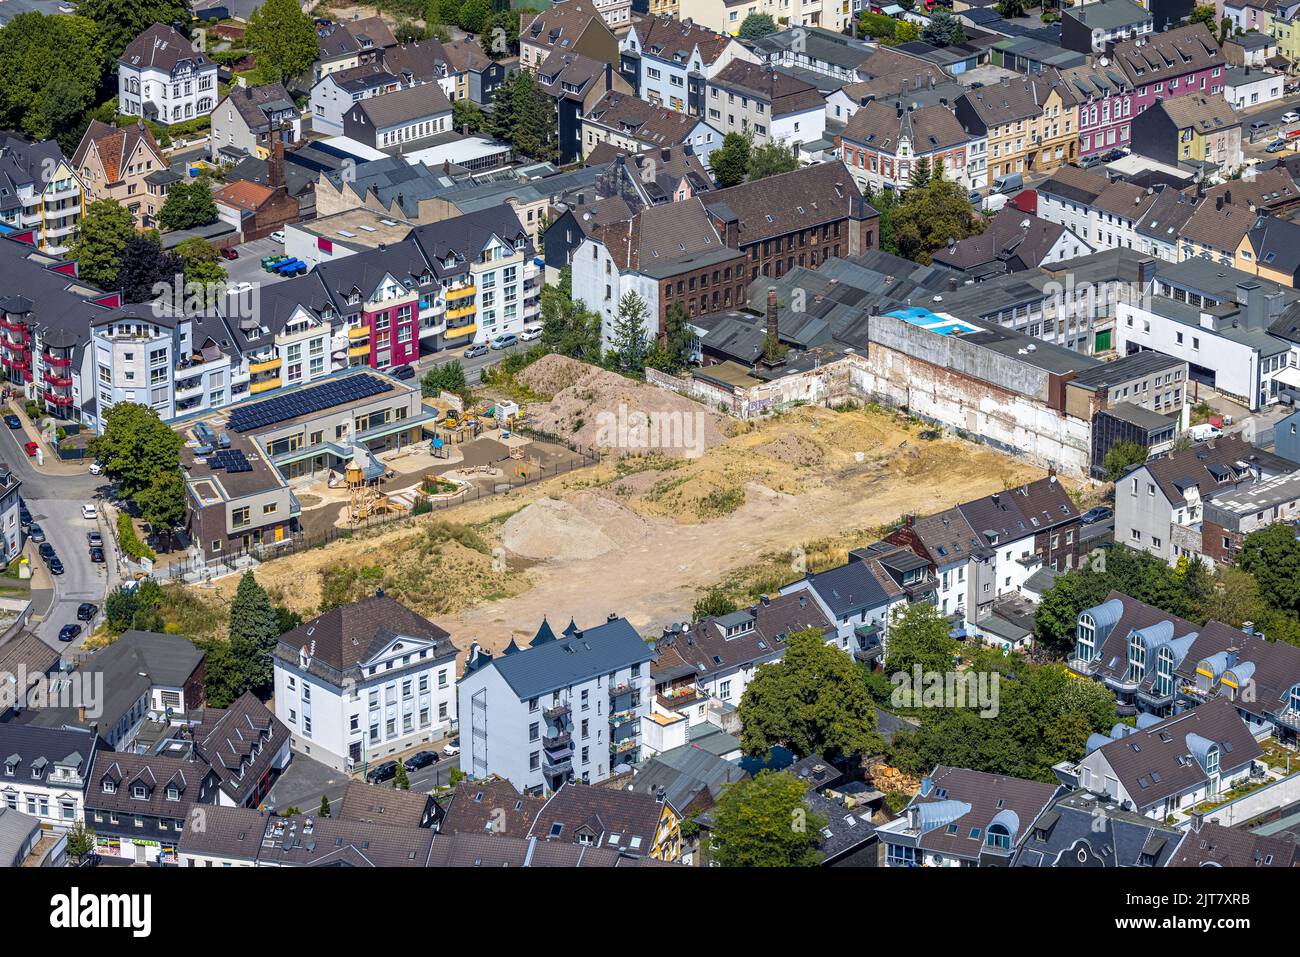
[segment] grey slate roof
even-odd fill
[[[487,667],[494,667],[521,700],[531,699],[553,691],[637,664],[648,664],[653,652],[625,618],[615,618],[599,625],[537,646],[532,646],[517,653],[493,659]]]
[[[1105,867],[1168,866],[1183,837],[1183,832],[1131,811],[1122,810],[1112,802],[1102,802],[1087,792],[1075,791],[1061,797],[1047,808],[1033,823],[1013,862],[1014,867]]]

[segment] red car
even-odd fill
[[[222,247],[220,251],[223,258],[227,260],[236,260],[239,256],[237,249],[230,247]]]
[[[39,449],[38,443],[29,440],[24,446],[27,453],[30,457],[34,457],[37,453]]]

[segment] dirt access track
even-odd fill
[[[803,555],[814,566],[840,560],[847,549],[877,539],[881,528],[909,512],[925,514],[1043,476],[1042,470],[987,448],[957,439],[921,440],[922,424],[880,409],[835,410],[801,407],[757,424],[725,421],[715,443],[698,459],[652,454],[616,459],[523,489],[420,518],[406,528],[374,533],[261,565],[256,577],[298,610],[312,615],[320,599],[320,569],[354,564],[382,568],[385,589],[447,628],[462,651],[474,641],[495,652],[514,639],[531,639],[544,615],[561,627],[572,617],[581,628],[602,622],[610,612],[627,617],[643,634],[656,634],[663,624],[688,619],[701,591],[719,582],[744,580],[746,571],[760,565],[785,582],[799,577]],[[608,406],[590,379],[564,388],[542,407],[552,426],[575,406],[570,390],[581,388],[589,410]],[[454,541],[431,546],[420,528],[439,520],[470,526],[488,548],[475,550]],[[661,401],[662,391],[635,383],[647,403]],[[617,384],[620,399],[629,399],[627,379]],[[220,583],[233,593],[236,581]]]

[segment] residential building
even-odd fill
[[[353,106],[343,115],[343,132],[345,136],[376,149],[406,144],[449,131],[451,127],[451,104],[442,90],[431,83],[354,101]]]
[[[940,765],[922,780],[920,789],[899,817],[875,830],[884,848],[885,867],[946,867],[1007,866],[1029,837],[1032,824],[1056,797],[1059,790],[1056,785]]]
[[[759,665],[781,659],[788,636],[811,628],[820,630],[828,642],[840,643],[835,620],[824,611],[821,590],[813,596],[802,590],[764,598],[754,605],[727,615],[707,617],[699,622],[667,627],[655,644],[656,656],[650,667],[655,696],[652,712],[685,717],[689,726],[707,722],[711,710],[736,708]]]
[[[1237,264],[1239,268],[1287,287],[1296,288],[1300,278],[1300,249],[1296,248],[1300,241],[1300,225],[1292,221],[1266,215],[1258,215],[1254,225],[1248,230],[1242,245],[1237,251]]]
[[[85,203],[84,186],[76,171],[76,162],[69,163],[55,140],[31,143],[0,131],[0,227],[5,227],[11,237],[28,242],[53,257],[67,251],[75,236]]]
[[[1300,866],[1300,846],[1280,836],[1271,836],[1238,828],[1230,828],[1213,821],[1205,822],[1202,814],[1194,813],[1192,826],[1183,832],[1183,837],[1169,861],[1169,867],[1223,867],[1234,868],[1273,867],[1286,868]]]
[[[527,836],[543,841],[568,843],[588,847],[608,847],[625,854],[640,855],[670,863],[678,860],[682,854],[681,820],[676,811],[662,798],[655,795],[569,782],[562,784],[537,811]]]
[[[1078,156],[1082,158],[1104,151],[1129,146],[1131,138],[1131,124],[1134,88],[1125,75],[1118,70],[1099,67],[1080,66],[1061,71],[1062,78],[1073,86],[1079,99],[1076,126],[1079,138]]]
[[[1241,123],[1234,109],[1220,94],[1210,96],[1199,93],[1159,100],[1134,117],[1132,123],[1135,148],[1143,155],[1171,165],[1181,162],[1206,163],[1227,175],[1239,167],[1243,161]]]
[[[1040,266],[1076,258],[1092,253],[1093,248],[1062,225],[1023,212],[1008,204],[993,218],[983,233],[957,241],[950,242],[948,246],[933,253],[932,260],[976,281],[992,275],[1036,269]]]
[[[251,155],[264,160],[270,158],[273,141],[277,140],[287,146],[302,139],[300,112],[282,83],[252,87],[237,83],[213,110],[209,142],[213,161],[228,155],[237,162],[244,155]]]
[[[1280,40],[1271,32],[1250,32],[1228,36],[1222,45],[1222,49],[1225,61],[1235,67],[1250,67],[1263,68],[1269,60],[1276,58],[1280,52]],[[1273,29],[1276,24],[1272,22],[1269,29]]]
[[[581,158],[583,150],[583,123],[586,116],[606,93],[615,92],[627,95],[632,93],[632,86],[608,64],[596,61],[578,54],[556,51],[537,70],[538,83],[555,101],[559,134],[558,156],[560,163],[571,163]]]
[[[636,95],[656,105],[699,116],[705,116],[706,84],[736,59],[758,64],[759,56],[731,36],[708,29],[693,22],[683,22],[667,15],[638,19],[620,40],[620,70]]]
[[[1090,3],[1061,10],[1061,44],[1064,48],[1082,53],[1103,54],[1114,44],[1133,38],[1149,36],[1154,30],[1153,16],[1146,7],[1132,0],[1094,0]]]
[[[402,78],[391,72],[381,63],[373,62],[343,70],[327,73],[313,85],[310,93],[311,127],[314,133],[340,135],[344,133],[344,118],[354,105],[362,100],[387,94],[402,88]]]
[[[704,114],[710,123],[723,134],[732,133],[749,134],[758,147],[774,141],[785,143],[799,155],[801,145],[820,140],[825,131],[825,101],[813,84],[763,65],[735,59],[706,82],[707,100]]]
[[[1201,529],[1206,504],[1220,494],[1292,472],[1294,467],[1284,460],[1256,449],[1234,433],[1150,460],[1125,474],[1115,488],[1115,540],[1175,564],[1179,557],[1201,554],[1203,541]]]
[[[164,738],[155,749],[155,753],[172,757],[196,757],[211,767],[217,778],[218,803],[227,806],[258,808],[290,761],[290,731],[252,693],[247,691],[225,708],[204,708],[188,718],[178,732]]]
[[[818,87],[829,93],[846,83],[884,81],[891,75],[899,81],[912,79],[900,74],[920,70],[925,74],[925,81],[943,82],[945,76],[937,69],[891,49],[862,39],[853,38],[833,29],[804,25],[780,30],[754,42],[753,49],[761,60],[815,83],[825,83]],[[880,94],[899,92],[904,86],[880,88]],[[823,77],[822,81],[814,80],[815,76]]]
[[[1165,101],[1193,93],[1212,96],[1223,93],[1223,73],[1226,63],[1222,53],[1205,24],[1197,23],[1171,29],[1166,32],[1137,37],[1117,43],[1110,52],[1111,60],[1125,75],[1135,90],[1132,109],[1135,117],[1159,101]]]
[[[165,199],[167,186],[160,175],[168,171],[168,163],[149,130],[142,121],[127,127],[110,126],[92,118],[73,158],[73,162],[85,191],[86,200],[92,202],[105,199],[114,199],[131,211],[137,226],[145,228],[154,226]]]
[[[1070,791],[1053,802],[1032,822],[1029,832],[1017,851],[1012,865],[1018,867],[1094,867],[1107,868],[1160,867],[1171,866],[1186,832],[1108,802],[1100,801],[1088,791]]]
[[[96,732],[85,728],[49,728],[8,721],[0,723],[0,751],[5,752],[0,767],[0,799],[7,808],[39,820],[42,828],[65,831],[84,819],[86,791],[91,777],[90,770],[96,751],[104,747]]]
[[[201,805],[216,805],[219,793],[216,774],[209,766],[193,757],[182,758],[99,750],[89,771],[85,799],[85,824],[94,833],[95,851],[102,858],[119,858],[136,864],[177,865],[177,850],[182,834],[191,826],[190,815]]]
[[[289,195],[284,174],[284,143],[277,140],[272,143],[266,182],[229,179],[212,192],[219,219],[228,224],[239,234],[243,243],[263,238],[297,220],[301,215],[301,208],[298,200]]]
[[[1249,67],[1230,67],[1224,71],[1224,96],[1229,105],[1238,111],[1247,110],[1282,99],[1285,82],[1285,75],[1273,71]]]
[[[816,606],[836,630],[827,638],[858,660],[875,663],[884,658],[892,613],[901,605],[915,601],[933,601],[937,582],[927,569],[927,562],[904,547],[890,547],[886,544],[853,551],[844,564],[817,573],[807,572],[803,578],[781,587],[781,597],[798,603],[784,605],[784,612],[815,621],[812,606]]]
[[[457,720],[455,665],[456,650],[447,632],[379,591],[374,597],[335,608],[282,635],[273,656],[276,717],[289,728],[293,749],[344,772],[368,766],[421,743],[436,741],[454,732]]]
[[[328,74],[352,69],[363,64],[382,61],[386,50],[398,45],[396,38],[382,17],[376,15],[343,23],[318,24],[316,29],[318,46],[317,59],[313,67],[313,83]]]
[[[1077,158],[1079,146],[1076,127],[1079,92],[1054,71],[1049,73],[1007,80],[994,86],[970,90],[957,100],[955,114],[966,130],[988,141],[988,168],[990,181],[1012,173],[1049,172]]]
[[[516,788],[533,793],[552,793],[571,780],[594,784],[606,780],[618,768],[638,764],[642,721],[649,714],[652,689],[650,675],[651,650],[626,620],[612,615],[605,623],[581,630],[572,621],[558,638],[545,620],[526,649],[512,643],[496,658],[473,644],[457,690],[461,715],[462,765],[473,780],[495,774],[508,779]]]
[[[602,96],[583,119],[582,156],[587,159],[599,144],[609,144],[628,153],[635,153],[646,149],[689,146],[706,166],[711,152],[721,144],[722,134],[704,119],[651,104],[634,96],[612,91]]]
[[[438,814],[438,809],[433,797],[429,794],[394,788],[378,787],[356,779],[348,780],[344,793],[331,816],[342,821],[351,821],[396,827],[434,827]]]
[[[678,0],[677,15],[683,20],[689,19],[710,29],[736,35],[747,16],[756,13],[766,13],[783,26],[810,28],[820,27],[837,33],[845,32],[852,16],[849,3],[844,0],[812,0],[797,9],[784,5],[778,0]]]
[[[521,68],[534,73],[553,52],[568,52],[580,54],[594,60],[617,66],[619,62],[619,42],[594,4],[584,0],[567,0],[540,13],[524,12],[520,14],[519,48]]]
[[[129,43],[117,61],[119,115],[140,117],[166,126],[206,116],[212,111],[217,101],[217,79],[218,65],[172,27],[155,23]]]
[[[1202,556],[1214,564],[1230,564],[1236,561],[1246,536],[1276,523],[1300,521],[1300,471],[1289,473],[1219,494],[1205,502],[1202,514]]]
[[[46,835],[38,819],[0,804],[0,867],[15,868],[26,866],[33,867],[61,867],[67,864],[67,835]]]
[[[1057,774],[1073,785],[1157,821],[1220,795],[1249,778],[1253,759],[1262,754],[1254,736],[1230,703],[1218,700],[1136,729],[1119,723],[1112,731],[1112,737],[1094,735],[1089,738],[1088,753],[1075,765],[1058,766]]]
[[[940,166],[945,177],[968,187],[972,184],[967,164],[971,138],[948,106],[936,104],[913,109],[896,106],[886,101],[872,100],[854,111],[837,139],[839,157],[849,169],[859,187],[864,190],[894,189],[901,192],[909,188],[914,166],[923,161],[931,171]]]
[[[1219,0],[1222,6],[1222,16],[1230,21],[1233,33],[1245,33],[1250,32],[1268,34],[1271,28],[1273,14],[1278,5],[1276,0]]]
[[[508,780],[494,775],[485,779],[460,781],[450,795],[437,799],[441,805],[441,814],[437,827],[439,833],[447,835],[492,833],[518,839],[527,838],[538,813],[547,801],[542,796],[520,791]]]

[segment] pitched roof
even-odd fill
[[[1030,483],[961,504],[958,508],[968,523],[989,545],[1004,544],[1077,520],[1079,511],[1062,484],[1053,477],[1046,477]],[[996,536],[996,541],[990,538],[990,532]]]
[[[483,781],[461,781],[445,806],[445,812],[439,827],[440,833],[447,834],[467,833],[472,834],[494,833],[516,838],[526,838],[537,814],[546,802],[538,795],[520,793],[507,779],[494,777]]]
[[[0,723],[0,763],[16,762],[18,776],[28,773],[33,766],[66,765],[72,768],[85,779],[93,761],[94,751],[105,746],[94,730],[70,727],[43,727],[7,721]]]
[[[1061,99],[1063,107],[1068,108],[1077,104],[1079,97],[1073,85],[1066,82],[1055,69],[1031,76],[1010,78],[999,83],[968,91],[962,98],[987,127],[997,127],[1012,122],[1035,118],[1041,115],[1045,102],[1055,89]]]
[[[593,235],[601,240],[620,269],[639,270],[712,252],[727,251],[727,247],[707,214],[699,196],[686,201],[646,207],[629,219],[593,230]]]
[[[737,223],[739,245],[744,246],[794,231],[818,226],[848,217],[871,215],[875,212],[866,204],[847,167],[839,159],[710,192],[703,197],[706,208],[717,221]]]
[[[344,24],[345,29],[355,38],[360,49],[364,50],[379,47],[391,47],[397,44],[396,37],[387,23],[381,16],[375,16],[356,19]]]
[[[422,118],[451,113],[451,104],[437,83],[427,83],[377,96],[365,98],[354,104],[354,109],[359,110],[377,131]]]
[[[1286,165],[1280,164],[1266,170],[1255,170],[1252,176],[1217,184],[1204,190],[1204,200],[1212,203],[1219,197],[1223,197],[1225,202],[1247,207],[1252,206],[1259,210],[1268,211],[1300,201],[1300,189]]]
[[[1021,211],[1009,204],[995,216],[984,233],[958,241],[932,254],[934,261],[965,270],[996,262],[1013,263],[1022,270],[1038,266],[1065,232],[1064,226]]]
[[[1300,867],[1300,846],[1282,838],[1267,836],[1238,828],[1231,828],[1212,822],[1205,822],[1187,829],[1181,842],[1169,861],[1168,867],[1197,867],[1208,866],[1231,867]]]
[[[283,85],[279,82],[260,86],[246,87],[235,86],[231,88],[224,102],[238,111],[248,127],[254,132],[269,128],[273,114],[292,110],[296,116],[297,110],[292,97]]]
[[[668,61],[687,62],[697,49],[705,66],[712,65],[733,41],[732,37],[714,31],[690,20],[679,20],[667,14],[655,17],[643,17],[633,23],[632,28],[640,42],[642,54]]]
[[[1199,488],[1202,497],[1209,497],[1219,486],[1234,487],[1239,481],[1254,479],[1252,467],[1256,451],[1252,444],[1244,442],[1237,434],[1229,434],[1209,442],[1199,443],[1181,451],[1172,451],[1164,455],[1150,459],[1142,466],[1167,499],[1174,505],[1182,503],[1185,489]]]
[[[646,102],[633,95],[608,90],[586,115],[587,120],[632,137],[650,146],[670,146],[679,145],[688,140],[702,120],[697,116],[681,113]]]
[[[166,166],[166,160],[148,128],[141,122],[122,127],[107,124],[92,118],[73,157],[73,165],[79,170],[84,164],[92,145],[96,151],[103,169],[106,182],[115,183],[121,179],[125,168],[142,142],[162,166]]]
[[[1033,823],[1014,860],[1014,867],[1072,867],[1083,863],[1104,867],[1168,866],[1183,837],[1182,831],[1132,811],[1126,811],[1112,802],[1100,802],[1096,796],[1084,791],[1073,791],[1055,800]]]
[[[237,805],[245,804],[273,767],[276,757],[290,737],[286,726],[250,692],[246,692],[224,709],[205,709],[199,716],[199,723],[190,729],[196,751],[216,772],[223,792]]]
[[[429,794],[411,791],[380,785],[373,785],[354,779],[348,782],[341,800],[332,816],[338,820],[353,821],[400,827],[422,827],[428,823],[428,814],[431,798]]]
[[[977,859],[983,854],[992,851],[986,843],[988,828],[996,823],[1005,827],[1013,849],[1027,836],[1030,826],[1057,793],[1058,785],[940,765],[929,776],[929,792],[915,796],[900,820],[910,829],[914,819],[919,821],[921,828],[918,844],[927,851],[968,859]]]
[[[487,667],[494,667],[521,700],[528,700],[561,688],[639,664],[647,664],[651,659],[651,650],[625,618],[612,618],[594,627],[582,629],[539,646],[532,646],[517,653],[492,659]]]
[[[1155,107],[1163,110],[1179,130],[1192,127],[1197,133],[1208,134],[1230,129],[1241,124],[1240,120],[1232,107],[1221,94],[1208,95],[1200,93],[1194,93],[1167,99],[1158,99]]]
[[[204,808],[205,828],[186,827],[177,846],[180,853],[256,861],[264,866],[428,867],[434,834],[430,828],[381,825],[363,821],[300,815],[285,817],[264,814],[254,809],[212,806]]]
[[[247,180],[238,180],[221,185],[213,192],[214,201],[239,209],[243,213],[255,213],[276,194],[276,190],[268,185],[258,183]]]
[[[825,102],[814,85],[767,66],[739,59],[734,59],[708,82],[723,89],[740,91],[769,104],[771,115],[777,117],[818,109],[824,109]]]
[[[901,140],[907,139],[913,151],[919,154],[944,149],[966,142],[968,135],[950,109],[937,105],[927,106],[914,110],[903,110],[900,117],[898,108],[880,101],[872,101],[859,108],[848,121],[842,134],[844,139],[886,153],[896,153]]]
[[[170,73],[181,63],[190,63],[196,68],[216,69],[216,65],[172,27],[154,23],[140,34],[128,45],[117,61],[134,69],[156,68]]]
[[[1287,275],[1295,275],[1300,269],[1300,224],[1269,215],[1260,215],[1246,236],[1257,264]]]
[[[1110,186],[1110,181],[1106,176],[1088,171],[1073,165],[1062,165],[1050,177],[1037,187],[1038,193],[1062,197],[1078,203],[1090,205]]]
[[[1227,203],[1220,206],[1217,200],[1200,203],[1184,224],[1181,233],[1183,237],[1215,249],[1236,251],[1242,240],[1255,222],[1256,215],[1247,208]]]
[[[204,783],[213,772],[203,761],[190,758],[178,758],[155,754],[141,754],[100,750],[96,754],[87,783],[85,800],[88,807],[131,814],[140,814],[184,820],[191,806],[197,803],[208,804],[211,799],[204,791]],[[135,797],[136,787],[144,788],[144,797]],[[169,792],[175,792],[175,799],[169,798]],[[104,790],[110,782],[112,791]]]
[[[1197,23],[1160,33],[1127,40],[1115,45],[1112,50],[1112,58],[1135,86],[1143,86],[1224,64],[1224,57],[1205,24]]]
[[[597,847],[608,847],[630,854],[648,854],[653,846],[664,807],[651,794],[571,783],[566,783],[550,797],[537,813],[528,835],[544,841],[579,843],[582,836]]]
[[[567,0],[544,11],[531,15],[527,12],[520,13],[520,42],[551,48],[570,49],[593,23],[606,32],[610,32],[599,12],[582,0]]]
[[[297,663],[301,647],[310,650],[309,670],[314,674],[322,664],[340,674],[347,674],[380,652],[396,638],[406,636],[431,642],[430,660],[440,660],[457,654],[448,632],[388,596],[381,594],[335,608],[304,623],[281,636],[275,654],[279,659]]]

